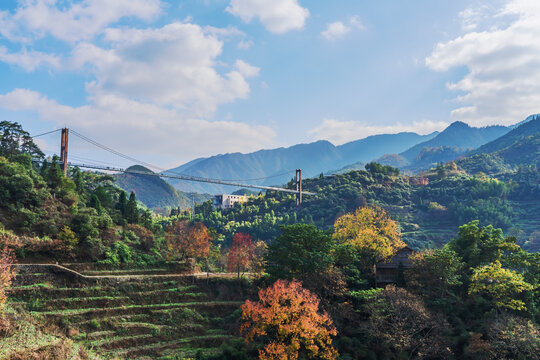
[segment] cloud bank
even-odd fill
[[[450,113],[453,120],[460,120],[476,126],[495,124],[513,124],[530,114],[540,112],[540,1],[512,0],[491,17],[493,24],[480,32],[476,21],[486,20],[481,11],[490,11],[486,8],[465,11],[460,15],[466,19],[464,30],[472,30],[450,41],[438,43],[432,53],[425,60],[426,66],[435,71],[447,71],[454,68],[466,67],[469,71],[461,80],[447,84],[448,88],[459,93],[455,100],[460,105]]]

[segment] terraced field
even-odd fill
[[[96,279],[92,281],[78,279],[48,272],[36,272],[35,268],[22,267],[10,298],[12,303],[21,303],[34,315],[38,315],[58,324],[70,337],[108,359],[180,359],[194,357],[197,352],[214,353],[223,342],[235,339],[235,313],[247,295],[248,287],[233,279],[212,278],[208,279],[165,274],[160,268],[146,271],[122,272],[92,270],[87,273],[96,276],[116,274],[123,275],[118,278]],[[160,276],[140,277],[141,273],[155,274]]]

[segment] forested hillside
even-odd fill
[[[154,176],[148,176],[131,173],[122,173],[113,175],[117,185],[128,193],[133,192],[136,196],[138,200],[148,207],[154,209],[179,208],[184,209],[188,209],[192,207],[195,202],[199,203],[208,200],[209,196],[196,193],[185,193],[177,190],[161,178]],[[127,170],[133,170],[147,172],[152,171],[140,165],[136,165],[128,168]]]
[[[272,192],[252,196],[248,202],[227,210],[213,209],[210,201],[195,207],[195,213],[174,209],[165,217],[138,206],[136,196],[117,187],[112,176],[69,169],[68,176],[61,173],[56,156],[48,162],[29,136],[18,124],[5,122],[0,130],[0,353],[8,358],[130,359],[134,358],[261,359],[276,358],[371,359],[535,359],[540,351],[539,308],[540,177],[537,168],[527,167],[492,178],[483,173],[470,174],[453,162],[439,165],[420,176],[404,176],[398,169],[372,162],[362,170],[304,180],[304,189],[313,192],[298,209],[293,195]],[[381,278],[378,271],[395,259],[401,259],[392,278]],[[13,263],[17,260],[26,270],[17,276]]]
[[[399,176],[399,170],[372,163],[367,166],[369,170],[353,171],[340,175],[327,176],[304,180],[304,190],[315,192],[316,196],[305,196],[302,208],[296,209],[294,195],[269,192],[265,196],[250,198],[247,205],[231,210],[213,210],[209,202],[196,207],[196,217],[230,238],[237,231],[250,233],[254,238],[269,240],[279,233],[278,226],[299,222],[312,223],[323,229],[330,228],[338,217],[361,206],[372,204],[382,206],[400,224],[404,241],[415,248],[437,247],[445,243],[456,234],[458,225],[477,219],[484,225],[489,224],[519,233],[520,242],[534,248],[538,247],[538,240],[534,233],[540,226],[540,221],[535,212],[526,209],[540,208],[540,182],[515,186],[515,182],[507,182],[488,178],[484,175],[471,175],[457,168],[456,164],[452,163],[428,173],[421,177]],[[427,184],[419,184],[420,178],[427,179]]]
[[[540,116],[531,116],[528,122],[523,123],[505,135],[477,149],[468,157],[459,161],[459,165],[471,172],[476,172],[481,171],[488,174],[506,174],[507,177],[516,171],[523,173],[528,167],[534,172],[540,165]]]

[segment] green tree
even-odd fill
[[[121,190],[118,201],[117,206],[116,206],[123,218],[124,217],[125,217],[127,213],[127,204],[128,200],[127,199],[126,192]]]
[[[474,269],[469,290],[469,294],[483,294],[493,299],[495,307],[499,310],[503,309],[518,310],[526,310],[525,302],[517,298],[521,293],[533,290],[534,286],[524,281],[523,276],[513,270],[502,268],[501,264],[498,260],[494,262]]]
[[[289,279],[296,278],[301,279],[307,275],[312,275],[324,272],[332,266],[333,262],[333,258],[331,254],[334,242],[329,234],[318,229],[314,225],[308,224],[295,224],[297,225],[281,226],[282,234],[278,237],[269,245],[266,259],[267,263],[266,268],[267,272],[274,278]]]
[[[464,261],[467,266],[471,268],[490,263],[499,260],[505,252],[515,251],[519,250],[519,246],[515,242],[515,238],[511,237],[504,237],[501,229],[497,229],[490,225],[483,227],[478,227],[480,221],[476,220],[459,227],[458,237],[450,241],[447,245],[448,249],[453,251]]]
[[[101,214],[103,210],[102,207],[101,203],[99,199],[96,194],[92,194],[91,198],[90,199],[89,206],[97,210],[98,214]]]
[[[411,258],[412,262],[412,266],[406,271],[407,283],[409,288],[423,297],[428,303],[440,306],[443,310],[450,310],[447,306],[455,296],[453,289],[462,284],[461,277],[461,271],[464,265],[455,252],[446,248],[435,250],[428,250],[414,254]]]
[[[23,130],[21,125],[15,122],[1,121],[0,124],[0,156],[6,157],[8,159],[13,160],[17,155],[24,154],[28,154],[34,158],[43,158],[44,155],[37,145],[33,141],[29,133]]]
[[[126,208],[126,212],[125,216],[127,221],[132,224],[137,224],[139,221],[139,213],[134,192],[131,192]]]

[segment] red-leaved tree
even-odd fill
[[[332,345],[332,337],[338,334],[328,314],[319,312],[319,300],[317,296],[301,286],[300,282],[294,280],[290,282],[283,280],[278,280],[271,287],[258,291],[259,301],[255,302],[248,300],[242,305],[242,317],[244,322],[240,328],[246,342],[252,342],[258,339],[264,340],[264,347],[259,350],[259,359],[264,360],[276,359],[285,360],[302,358],[315,359],[337,359],[339,353]]]
[[[199,222],[191,224],[187,221],[175,221],[169,228],[166,234],[167,245],[169,250],[169,254],[173,257],[189,258],[202,259],[208,256],[210,248],[210,238],[207,227],[203,223]]]
[[[228,268],[229,272],[235,271],[238,273],[238,277],[240,277],[240,272],[243,272],[248,269],[253,259],[254,255],[254,250],[255,248],[253,243],[252,238],[249,234],[240,233],[236,233],[233,238],[232,241],[228,256]]]

